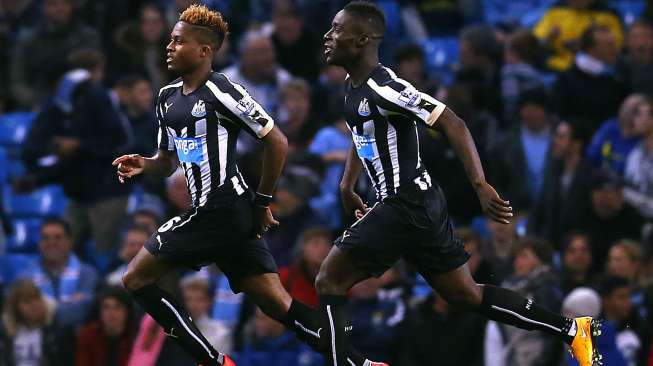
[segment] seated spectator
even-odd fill
[[[504,198],[509,200],[513,208],[518,211],[528,211],[533,207],[542,189],[552,136],[552,127],[554,120],[548,96],[544,90],[535,90],[526,92],[521,96],[519,108],[521,121],[519,129],[508,134],[503,141],[497,144],[489,168],[490,179]]]
[[[69,349],[67,341],[53,323],[56,304],[45,298],[39,289],[29,279],[21,279],[13,283],[4,304],[0,326],[0,365],[7,366],[50,365],[67,365],[71,363],[70,357],[73,350]]]
[[[277,123],[288,139],[289,150],[288,155],[302,151],[307,147],[316,124],[311,121],[311,90],[309,84],[305,81],[301,79],[293,79],[284,85],[280,90],[281,100],[281,107]]]
[[[280,104],[279,92],[284,85],[291,80],[292,77],[289,72],[279,66],[273,42],[269,37],[260,33],[251,32],[244,35],[239,49],[240,53],[239,63],[229,67],[222,71],[229,79],[243,86],[256,101],[273,117],[277,116]]]
[[[574,317],[589,316],[596,318],[600,317],[602,310],[601,296],[595,290],[587,287],[579,287],[568,294],[564,300],[562,306],[562,312],[564,316],[574,318]],[[617,345],[615,324],[608,320],[603,320],[601,330],[601,335],[598,339],[597,347],[601,350],[602,360],[604,365],[625,366],[629,365]],[[578,365],[578,362],[573,358],[569,352],[565,352],[566,365],[573,366]]]
[[[637,20],[629,27],[626,39],[626,53],[620,58],[618,66],[620,72],[625,78],[628,83],[631,90],[637,93],[653,94],[653,25],[645,20]]]
[[[122,104],[133,131],[134,143],[132,149],[133,153],[149,156],[153,155],[157,149],[156,143],[157,129],[157,123],[154,111],[154,97],[151,83],[145,78],[136,74],[132,74],[123,77],[118,80],[114,89],[118,89],[122,91],[119,95]]]
[[[169,41],[169,30],[162,10],[150,2],[141,9],[139,20],[127,23],[117,30],[114,37],[115,41],[109,61],[109,76],[115,81],[119,79],[121,75],[133,73],[146,75],[152,86],[156,90],[168,83],[170,79],[165,61],[166,46]]]
[[[322,116],[325,121],[332,121],[342,117],[344,108],[343,102],[345,94],[345,82],[346,73],[343,68],[331,65],[325,65],[321,71],[319,79],[313,89],[314,90],[312,102],[315,111],[315,115]]]
[[[606,271],[607,275],[625,278],[629,280],[631,284],[631,292],[632,296],[631,301],[638,313],[644,318],[648,318],[649,311],[645,299],[645,291],[646,283],[643,277],[644,267],[641,244],[635,241],[624,239],[616,242],[610,249],[606,264]]]
[[[483,348],[483,334],[487,320],[479,314],[464,312],[455,307],[451,307],[444,299],[436,294],[433,294],[407,312],[407,319],[401,328],[397,364],[406,366],[419,365],[428,365],[451,366],[468,365],[473,366],[482,364],[482,353],[477,351]]]
[[[255,315],[246,328],[245,345],[238,355],[233,360],[240,366],[286,366],[290,365],[307,366],[319,366],[323,365],[323,358],[318,354],[310,350],[308,346],[297,340],[293,334],[285,329],[283,325],[265,315],[260,309],[256,309]]]
[[[568,294],[578,287],[590,287],[594,285],[595,280],[592,274],[592,251],[588,236],[580,232],[573,232],[567,235],[562,245],[562,276],[561,287],[564,294]]]
[[[573,65],[570,69],[559,76],[554,87],[555,103],[558,112],[561,118],[576,123],[580,135],[588,136],[598,129],[602,122],[616,115],[620,104],[628,92],[627,86],[621,78],[616,74],[615,67],[620,48],[613,30],[606,26],[595,25],[586,29],[581,37],[580,50],[575,57]]]
[[[173,174],[166,179],[166,197],[169,204],[169,216],[175,216],[180,215],[189,210],[190,210],[192,202],[190,194],[187,187],[186,179],[184,175],[185,174],[182,168],[178,168]]]
[[[85,26],[81,20],[74,14],[74,0],[46,0],[41,2],[43,17],[36,27],[20,35],[14,46],[10,66],[10,84],[11,94],[20,107],[30,109],[40,102],[42,98],[50,92],[53,80],[52,76],[58,74],[59,69],[65,65],[67,57],[74,51],[84,48],[98,49],[100,45],[100,38],[95,29]]]
[[[559,311],[562,300],[562,295],[557,277],[550,266],[552,258],[552,248],[544,241],[533,238],[523,238],[519,243],[514,252],[513,275],[503,282],[502,287],[511,289],[552,311]],[[488,325],[485,341],[485,360],[487,365],[528,365],[539,363],[546,365],[558,363],[561,353],[557,349],[562,345],[541,332],[531,332],[490,321]]]
[[[347,126],[344,118],[340,115],[333,124],[321,128],[312,140],[308,148],[308,152],[319,155],[325,166],[324,176],[320,185],[320,194],[310,200],[310,206],[320,218],[323,221],[328,224],[329,228],[336,230],[342,228],[342,211],[339,192],[339,186],[340,182],[351,143],[350,131]]]
[[[488,251],[483,240],[479,234],[471,228],[461,227],[456,230],[456,235],[462,242],[466,252],[470,254],[470,257],[467,263],[472,276],[477,283],[492,284],[498,285],[501,280],[497,278],[492,264],[488,257]]]
[[[132,312],[132,302],[127,292],[122,287],[110,287],[99,295],[99,319],[91,322],[81,328],[78,336],[75,366],[82,366],[95,365],[102,366],[126,366],[131,352],[135,336],[135,324]]]
[[[594,134],[586,151],[587,158],[594,168],[598,168],[613,172],[620,176],[624,173],[627,157],[630,152],[637,144],[641,139],[641,132],[636,127],[634,122],[639,110],[639,106],[645,103],[645,96],[641,94],[630,94],[621,104],[617,118],[610,119],[604,122]]]
[[[294,261],[291,265],[280,268],[279,273],[282,284],[293,298],[306,304],[314,307],[318,307],[318,296],[314,285],[316,276],[319,271],[321,264],[328,254],[332,245],[332,236],[330,232],[324,228],[317,226],[308,228],[301,233],[298,240],[294,251],[295,257]]]
[[[108,285],[113,286],[122,286],[122,278],[127,269],[128,264],[136,255],[146,242],[150,235],[149,231],[145,227],[133,226],[126,231],[118,256],[121,262],[121,264],[113,271],[106,276],[105,280]]]
[[[232,330],[220,322],[209,317],[209,312],[212,306],[212,298],[208,280],[202,278],[196,275],[191,275],[181,280],[181,287],[184,304],[189,314],[201,332],[215,349],[226,354],[231,353],[233,347]]]
[[[610,9],[604,6],[601,1],[593,0],[566,0],[548,10],[534,28],[535,35],[550,48],[553,52],[547,63],[550,68],[555,71],[564,71],[571,67],[574,59],[574,55],[579,49],[582,35],[590,26],[599,25],[609,29],[615,37],[614,42],[619,49],[623,41],[623,33],[619,17]]]
[[[551,144],[550,158],[546,171],[542,188],[528,223],[530,232],[551,242],[556,249],[561,248],[561,242],[565,234],[576,227],[581,216],[587,213],[589,209],[587,202],[588,178],[591,174],[592,170],[588,162],[583,159],[583,139],[578,134],[573,125],[565,121],[562,121],[556,126]]]
[[[55,320],[59,326],[64,327],[76,328],[84,322],[90,310],[93,298],[98,282],[98,275],[95,269],[80,260],[72,251],[71,229],[67,222],[58,218],[48,218],[41,224],[39,245],[40,259],[34,269],[30,269],[20,276],[31,279],[38,286],[45,296],[55,301],[57,305],[56,310]]]
[[[488,218],[486,221],[490,236],[488,242],[490,250],[490,258],[496,277],[494,281],[501,284],[513,271],[513,254],[514,248],[517,244],[518,240],[518,236],[516,230],[516,220],[512,220],[509,224],[502,224]]]
[[[601,290],[603,313],[601,317],[614,323],[617,330],[617,346],[628,362],[629,365],[640,365],[644,364],[648,355],[648,345],[650,344],[651,334],[649,325],[635,310],[631,301],[631,290],[630,281],[621,277],[608,276],[602,281]]]
[[[419,45],[414,44],[401,47],[397,50],[395,55],[396,73],[398,77],[407,81],[418,90],[431,96],[435,96],[438,86],[435,81],[431,78],[426,69],[426,62],[423,49]]]
[[[591,178],[590,189],[590,197],[591,211],[582,217],[577,228],[587,233],[592,244],[593,269],[601,270],[606,259],[609,248],[616,241],[624,238],[639,240],[641,235],[643,225],[645,221],[638,211],[624,200],[623,187],[622,181],[613,175],[602,171],[596,171]]]
[[[653,99],[647,98],[645,102],[639,105],[634,120],[635,130],[642,135],[642,140],[631,150],[626,159],[626,163],[624,177],[626,185],[624,189],[624,197],[627,202],[638,209],[641,215],[645,217],[649,221],[653,220]]]
[[[149,236],[158,228],[159,224],[159,216],[155,211],[147,209],[138,209],[132,216],[132,225],[141,227],[147,230]]]
[[[540,54],[538,40],[528,29],[522,29],[515,32],[509,36],[504,47],[504,64],[501,70],[501,93],[503,101],[503,114],[504,124],[512,126],[519,122],[519,97],[524,91],[529,90],[544,89],[546,86],[542,73],[534,67]]]

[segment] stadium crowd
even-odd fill
[[[605,319],[599,346],[607,366],[652,366],[653,304],[653,6],[642,0],[377,0],[388,19],[381,60],[417,88],[443,101],[465,120],[475,140],[489,180],[518,213],[509,226],[486,220],[460,163],[443,135],[420,127],[420,154],[432,177],[444,190],[458,233],[471,257],[469,267],[478,282],[506,286],[553,310],[569,316],[589,315]],[[0,0],[0,236],[0,366],[70,365],[131,366],[194,364],[192,359],[154,321],[135,305],[120,284],[126,265],[158,227],[191,207],[184,175],[181,170],[164,180],[145,176],[120,185],[110,161],[124,153],[154,154],[158,124],[153,109],[158,89],[177,77],[166,70],[165,47],[178,14],[194,0]],[[283,284],[293,297],[316,307],[315,276],[333,241],[354,218],[342,214],[338,186],[351,140],[343,116],[344,70],[323,63],[322,37],[345,0],[207,0],[202,3],[223,13],[230,24],[230,37],[214,58],[214,68],[243,86],[267,110],[289,139],[290,153],[271,208],[281,224],[264,235],[278,263]],[[362,353],[395,366],[440,365],[484,365],[488,366],[575,365],[561,344],[543,333],[526,332],[451,308],[401,261],[381,277],[363,282],[351,291],[352,341]],[[178,272],[162,280],[180,299],[214,348],[233,356],[239,366],[278,365],[323,365],[323,359],[240,295],[234,295],[216,266]],[[251,187],[258,182],[261,146],[243,133],[238,145],[240,169]],[[362,177],[356,190],[371,203],[374,189]]]

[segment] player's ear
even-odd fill
[[[357,37],[356,43],[358,47],[363,47],[368,43],[370,39],[369,36],[365,35],[359,35],[361,36]]]

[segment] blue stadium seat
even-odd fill
[[[17,194],[12,191],[11,187],[6,187],[2,190],[4,195],[3,199],[5,206],[6,212],[13,217],[41,217],[53,215],[57,216],[61,216],[65,211],[67,203],[67,199],[63,192],[63,188],[59,185],[47,185],[31,193],[25,194]]]
[[[4,148],[0,147],[0,187],[1,187],[8,181],[9,173],[9,159],[6,151]]]
[[[7,255],[0,257],[0,275],[5,283],[9,284],[19,277],[26,274],[34,268],[35,268],[38,262],[38,255],[34,254],[7,254]]]
[[[40,235],[40,226],[43,219],[37,218],[32,218],[22,219],[14,218],[12,221],[13,233],[7,239],[7,243],[6,248],[8,253],[38,253],[38,242]]]
[[[616,10],[620,15],[623,23],[627,26],[631,24],[640,17],[643,13],[646,6],[646,0],[613,0],[609,2],[609,6]]]
[[[453,66],[458,62],[459,56],[459,43],[457,37],[433,37],[422,42],[421,46],[424,51],[427,69],[431,72],[439,76],[440,80],[445,85],[450,85],[454,77]]]
[[[0,116],[0,145],[9,145],[18,146],[23,143],[35,118],[36,113],[30,112],[17,112],[13,113],[7,113]]]
[[[398,1],[394,0],[379,0],[378,5],[381,9],[385,15],[386,19],[386,34],[390,36],[394,36],[399,34],[402,30],[401,9]]]

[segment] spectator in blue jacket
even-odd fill
[[[19,276],[31,279],[40,289],[45,296],[54,300],[57,304],[55,316],[55,323],[64,328],[70,327],[75,328],[79,326],[85,321],[91,307],[94,294],[98,284],[98,275],[95,269],[80,260],[72,251],[71,229],[67,222],[59,218],[48,218],[41,224],[39,245],[40,259],[33,268],[25,268],[25,272]]]

